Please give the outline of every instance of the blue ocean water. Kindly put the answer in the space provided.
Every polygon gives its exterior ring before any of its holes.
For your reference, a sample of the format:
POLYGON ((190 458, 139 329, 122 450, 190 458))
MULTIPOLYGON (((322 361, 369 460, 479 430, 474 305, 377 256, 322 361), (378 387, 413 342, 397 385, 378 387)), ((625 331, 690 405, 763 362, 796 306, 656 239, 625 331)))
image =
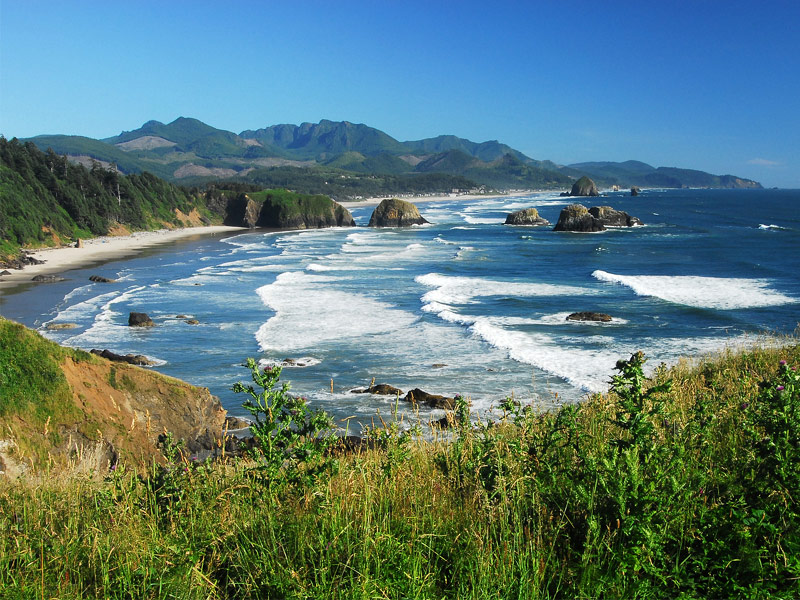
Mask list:
MULTIPOLYGON (((243 415, 240 398, 230 390, 232 383, 249 377, 241 365, 248 356, 267 361, 295 360, 298 366, 284 368, 282 379, 292 381, 292 389, 343 420, 352 417, 363 424, 393 409, 394 399, 350 392, 375 382, 447 395, 464 394, 478 411, 488 411, 507 395, 546 407, 607 389, 616 361, 642 349, 653 366, 757 341, 765 333, 792 334, 800 321, 800 192, 788 190, 645 190, 638 198, 615 192, 584 204, 609 205, 639 217, 646 225, 594 234, 555 233, 552 228, 504 226, 506 213, 532 206, 553 223, 569 200, 551 194, 420 203, 419 208, 432 225, 402 229, 367 229, 371 206, 355 209, 357 228, 283 232, 254 231, 226 237, 207 237, 152 250, 135 258, 65 273, 69 281, 12 292, 0 298, 0 312, 65 345, 147 355, 158 362, 157 371, 209 388, 232 414, 243 415), (610 323, 568 322, 566 316, 575 311, 598 311, 613 315, 610 323), (127 327, 129 311, 148 312, 159 326, 147 330, 127 327), (48 332, 44 326, 51 322, 77 322, 78 329, 48 332), (92 273, 120 280, 115 284, 89 283, 92 273)), ((422 412, 423 420, 441 413, 422 412)))

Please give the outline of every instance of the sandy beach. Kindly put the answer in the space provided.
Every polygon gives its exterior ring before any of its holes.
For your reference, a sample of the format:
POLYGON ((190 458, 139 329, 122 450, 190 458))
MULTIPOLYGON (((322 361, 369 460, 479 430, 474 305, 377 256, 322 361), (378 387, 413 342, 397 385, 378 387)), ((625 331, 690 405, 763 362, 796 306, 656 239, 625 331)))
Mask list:
MULTIPOLYGON (((82 248, 66 247, 42 249, 32 253, 33 257, 46 263, 39 265, 28 265, 23 270, 8 269, 10 274, 0 276, 0 295, 12 288, 31 282, 32 278, 38 275, 55 275, 77 268, 134 256, 141 250, 155 246, 197 236, 214 235, 246 230, 245 228, 226 226, 207 226, 175 229, 138 232, 125 236, 106 236, 84 240, 82 248)), ((461 194, 409 197, 404 199, 415 204, 458 199, 485 199, 501 197, 526 195, 532 192, 518 192, 510 194, 478 195, 461 194)), ((355 201, 340 202, 347 209, 362 207, 377 206, 386 196, 355 201)))
POLYGON ((153 231, 138 232, 125 236, 109 236, 93 238, 84 241, 82 248, 66 247, 42 249, 32 253, 33 258, 47 262, 39 265, 29 265, 21 270, 8 269, 10 274, 0 276, 0 295, 12 288, 31 281, 37 275, 55 275, 73 269, 111 260, 131 257, 144 249, 163 244, 198 236, 216 235, 246 230, 240 227, 220 226, 206 226, 169 230, 165 229, 153 231))

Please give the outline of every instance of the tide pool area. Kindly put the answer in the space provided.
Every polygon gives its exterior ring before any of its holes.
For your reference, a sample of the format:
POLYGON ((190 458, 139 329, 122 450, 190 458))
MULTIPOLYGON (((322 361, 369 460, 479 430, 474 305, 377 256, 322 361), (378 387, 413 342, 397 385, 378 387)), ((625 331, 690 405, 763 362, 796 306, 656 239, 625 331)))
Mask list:
MULTIPOLYGON (((154 249, 137 257, 64 273, 66 281, 21 289, 0 298, 0 313, 68 346, 147 355, 158 371, 209 388, 232 414, 245 414, 231 384, 249 376, 241 364, 249 357, 286 364, 282 377, 294 390, 341 420, 353 417, 350 428, 392 411, 396 398, 350 393, 374 382, 450 396, 465 395, 478 413, 492 410, 505 396, 547 407, 607 389, 616 361, 641 349, 649 358, 649 368, 724 348, 759 342, 765 334, 793 334, 800 318, 800 192, 788 190, 646 190, 636 197, 618 192, 595 198, 561 198, 551 192, 503 198, 461 199, 417 204, 428 225, 399 229, 367 229, 372 207, 355 208, 356 228, 274 232, 252 231, 221 238, 196 239, 154 249), (587 206, 608 205, 640 218, 646 225, 591 234, 559 233, 548 227, 504 226, 507 213, 533 206, 554 225, 562 207, 576 200, 587 206), (571 322, 565 317, 580 310, 611 314, 611 322, 571 322), (157 327, 137 330, 126 325, 130 311, 149 313, 157 327), (114 283, 89 282, 93 273, 118 280, 114 283), (50 330, 48 324, 74 322, 74 329, 50 330)), ((440 417, 442 412, 421 408, 420 418, 440 417)), ((412 407, 400 402, 399 408, 410 415, 412 407)))

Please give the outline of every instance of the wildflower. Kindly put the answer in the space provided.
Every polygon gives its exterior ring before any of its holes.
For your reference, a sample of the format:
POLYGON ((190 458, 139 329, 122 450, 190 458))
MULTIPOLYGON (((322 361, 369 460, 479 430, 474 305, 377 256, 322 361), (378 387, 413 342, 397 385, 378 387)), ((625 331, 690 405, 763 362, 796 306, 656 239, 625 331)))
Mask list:
POLYGON ((783 391, 785 389, 783 385, 780 385, 776 387, 777 391, 783 391))
POLYGON ((785 366, 787 363, 787 361, 785 360, 780 360, 779 365, 781 366, 785 366))
POLYGON ((740 404, 740 408, 741 410, 745 410, 748 408, 749 404, 748 402, 744 402, 740 404))

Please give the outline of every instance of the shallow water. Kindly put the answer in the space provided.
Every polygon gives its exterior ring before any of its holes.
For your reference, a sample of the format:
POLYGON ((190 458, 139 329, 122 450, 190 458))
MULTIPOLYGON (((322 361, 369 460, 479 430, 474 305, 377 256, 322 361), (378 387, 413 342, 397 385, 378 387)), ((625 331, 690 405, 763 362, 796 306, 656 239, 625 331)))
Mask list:
MULTIPOLYGON (((507 395, 546 406, 606 389, 616 361, 642 349, 650 358, 650 366, 754 340, 763 332, 792 333, 800 320, 800 219, 797 215, 800 192, 781 190, 650 190, 635 198, 620 193, 584 201, 584 205, 608 204, 637 216, 647 225, 592 234, 554 233, 552 229, 503 226, 506 213, 533 206, 554 224, 567 201, 554 195, 450 201, 418 205, 430 225, 399 230, 358 228, 286 232, 255 231, 223 238, 209 238, 156 249, 132 259, 68 272, 66 282, 36 286, 0 298, 0 312, 66 345, 148 355, 158 362, 157 370, 210 389, 232 414, 242 414, 241 400, 229 390, 233 382, 249 376, 240 364, 249 356, 271 361, 303 358, 304 368, 285 368, 283 378, 293 383, 293 390, 342 419, 352 416, 363 423, 392 409, 395 399, 349 393, 374 381, 448 395, 460 393, 470 398, 478 411, 488 410, 507 395), (601 311, 615 318, 611 323, 567 322, 566 315, 578 311, 601 311), (147 312, 159 326, 144 331, 126 326, 129 311, 147 312), (52 322, 76 322, 78 329, 47 332, 45 325, 52 322), (91 273, 119 279, 117 284, 90 283, 91 273)), ((359 226, 368 223, 371 207, 352 211, 359 226)))

